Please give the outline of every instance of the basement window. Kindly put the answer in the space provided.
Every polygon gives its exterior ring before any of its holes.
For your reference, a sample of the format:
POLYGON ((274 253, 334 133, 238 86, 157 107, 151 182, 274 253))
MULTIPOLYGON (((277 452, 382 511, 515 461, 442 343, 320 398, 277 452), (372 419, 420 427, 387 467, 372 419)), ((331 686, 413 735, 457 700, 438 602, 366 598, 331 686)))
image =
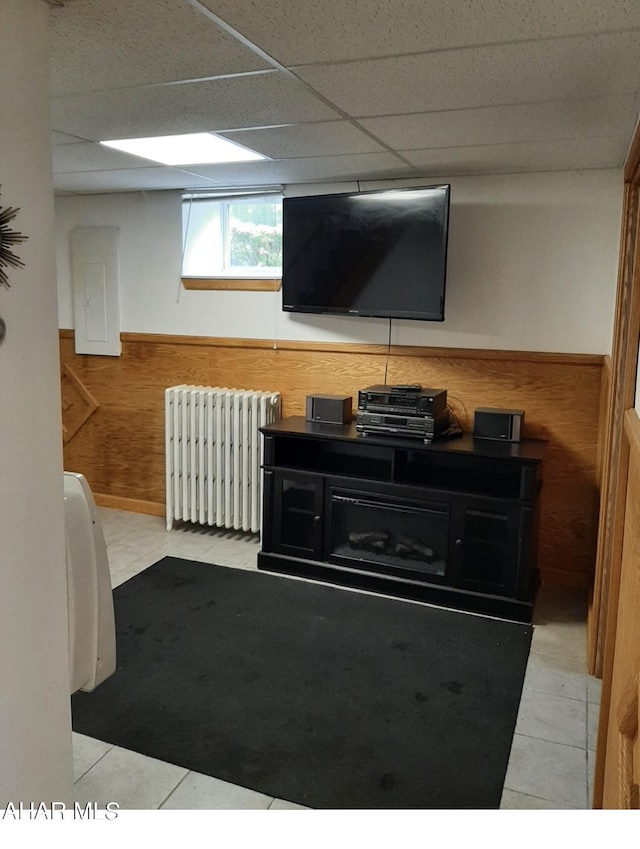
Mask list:
POLYGON ((183 226, 183 248, 182 281, 186 289, 233 289, 274 290, 279 288, 282 271, 282 196, 278 194, 215 197, 191 195, 183 198, 182 212, 183 226))

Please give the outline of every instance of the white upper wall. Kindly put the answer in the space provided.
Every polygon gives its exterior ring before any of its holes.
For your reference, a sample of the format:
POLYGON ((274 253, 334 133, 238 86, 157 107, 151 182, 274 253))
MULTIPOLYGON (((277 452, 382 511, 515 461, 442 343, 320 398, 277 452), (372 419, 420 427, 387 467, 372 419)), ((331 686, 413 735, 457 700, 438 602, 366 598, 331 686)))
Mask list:
MULTIPOLYGON (((623 172, 610 170, 467 177, 421 181, 452 184, 445 323, 393 320, 391 341, 395 344, 490 349, 609 354, 611 350, 622 204, 623 172)), ((117 226, 120 230, 120 279, 122 331, 130 332, 285 340, 357 342, 387 344, 389 320, 283 314, 280 293, 186 291, 180 286, 181 242, 180 194, 172 191, 58 198, 56 206, 59 327, 73 328, 71 291, 70 232, 77 226, 117 226)), ((290 186, 288 195, 354 189, 351 183, 340 187, 290 186)), ((379 188, 390 183, 368 183, 362 188, 379 188)), ((413 184, 395 181, 394 186, 413 184)))

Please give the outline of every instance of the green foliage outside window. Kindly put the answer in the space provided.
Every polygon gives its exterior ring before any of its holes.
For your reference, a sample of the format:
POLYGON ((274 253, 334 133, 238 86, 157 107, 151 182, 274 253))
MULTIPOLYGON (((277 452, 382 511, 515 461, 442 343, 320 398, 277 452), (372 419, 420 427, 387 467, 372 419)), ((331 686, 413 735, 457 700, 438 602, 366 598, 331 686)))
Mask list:
POLYGON ((241 231, 234 228, 231 232, 230 247, 230 266, 255 267, 280 267, 282 263, 282 233, 276 233, 265 230, 253 232, 241 231))
POLYGON ((266 204, 234 203, 229 204, 229 263, 231 267, 280 267, 282 263, 282 218, 281 203, 266 204))

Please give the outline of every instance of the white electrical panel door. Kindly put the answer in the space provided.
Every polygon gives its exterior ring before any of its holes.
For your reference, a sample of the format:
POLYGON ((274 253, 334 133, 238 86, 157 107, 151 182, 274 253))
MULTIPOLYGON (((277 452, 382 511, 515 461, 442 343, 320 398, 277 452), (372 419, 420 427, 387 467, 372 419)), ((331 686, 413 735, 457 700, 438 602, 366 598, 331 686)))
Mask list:
POLYGON ((120 331, 118 229, 111 227, 83 227, 72 230, 71 237, 72 273, 75 346, 76 353, 118 356, 121 352, 120 331))

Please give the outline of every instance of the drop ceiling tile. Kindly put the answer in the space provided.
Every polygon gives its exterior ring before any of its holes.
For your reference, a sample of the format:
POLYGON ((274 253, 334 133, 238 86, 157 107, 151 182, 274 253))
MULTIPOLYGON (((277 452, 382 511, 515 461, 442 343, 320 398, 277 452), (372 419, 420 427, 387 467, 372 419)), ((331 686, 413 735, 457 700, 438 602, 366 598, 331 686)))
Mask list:
POLYGON ((51 136, 51 141, 52 145, 61 145, 81 143, 86 140, 79 138, 76 136, 70 135, 60 132, 52 131, 51 136))
POLYGON ((81 171, 70 173, 54 174, 54 188, 56 192, 89 194, 94 193, 157 190, 202 188, 216 185, 215 181, 206 179, 201 176, 194 176, 177 169, 158 166, 138 169, 99 171, 81 171))
POLYGON ((55 130, 77 135, 95 141, 100 140, 249 127, 297 122, 330 120, 337 117, 335 112, 301 85, 280 72, 274 71, 239 77, 189 83, 126 89, 52 98, 52 126, 55 130))
POLYGON ((360 123, 386 144, 398 149, 436 148, 561 139, 588 137, 631 135, 634 125, 635 98, 631 96, 613 97, 489 107, 364 119, 360 119, 360 123))
POLYGON ((238 131, 220 134, 230 139, 275 159, 375 152, 383 150, 383 146, 372 139, 369 135, 347 121, 308 123, 238 131))
POLYGON ((187 2, 176 3, 172 0, 83 0, 51 10, 51 88, 54 95, 104 90, 121 86, 140 85, 251 71, 269 67, 268 63, 210 21, 187 2))
POLYGON ((631 0, 572 0, 568 2, 547 0, 484 0, 480 8, 473 0, 364 0, 297 0, 295 4, 287 0, 201 0, 200 2, 284 65, 293 65, 422 52, 475 44, 487 44, 640 27, 640 4, 631 0))
POLYGON ((629 141, 625 136, 620 138, 576 139, 567 141, 539 142, 516 144, 477 146, 463 148, 402 151, 403 156, 415 165, 421 172, 434 177, 445 175, 455 176, 466 175, 593 169, 622 167, 627 152, 629 141))
POLYGON ((349 62, 339 64, 297 67, 294 72, 349 115, 363 117, 519 103, 538 102, 545 100, 609 96, 636 92, 640 75, 640 53, 637 33, 618 34, 488 46, 426 54, 349 62))
POLYGON ((285 160, 275 160, 253 163, 238 163, 234 165, 215 165, 192 167, 188 168, 192 174, 200 174, 229 186, 262 185, 327 181, 332 180, 358 180, 374 174, 381 179, 412 176, 415 170, 393 154, 384 152, 285 160))
POLYGON ((471 0, 284 0, 65 0, 65 6, 50 8, 54 94, 51 122, 58 193, 209 187, 214 173, 138 165, 146 160, 91 145, 93 139, 215 130, 280 161, 211 167, 222 184, 287 183, 422 177, 430 173, 476 173, 567 168, 620 167, 637 114, 640 73, 640 3, 630 0, 483 0, 481 9, 471 0), (295 69, 302 83, 279 71, 270 57, 295 69), (383 150, 386 146, 404 151, 412 163, 383 150), (218 24, 202 10, 206 4, 219 17, 218 24), (573 147, 559 142, 574 137, 573 147))
POLYGON ((57 145, 52 148, 53 166, 54 174, 89 171, 135 169, 153 167, 153 163, 148 160, 91 142, 57 145))

